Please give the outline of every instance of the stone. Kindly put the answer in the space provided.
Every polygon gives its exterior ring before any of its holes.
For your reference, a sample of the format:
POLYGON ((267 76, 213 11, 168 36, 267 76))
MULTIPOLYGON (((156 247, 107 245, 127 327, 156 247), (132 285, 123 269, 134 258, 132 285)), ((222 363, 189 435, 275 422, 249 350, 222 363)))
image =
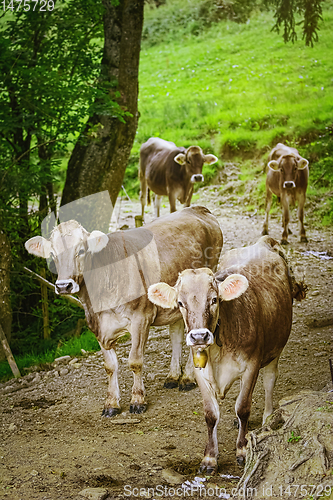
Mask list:
POLYGON ((163 469, 162 472, 162 476, 164 480, 168 483, 173 485, 180 484, 186 479, 185 476, 182 475, 178 473, 172 469, 163 469))
POLYGON ((86 488, 79 493, 80 496, 86 498, 90 500, 104 500, 108 495, 108 490, 104 488, 86 488))
POLYGON ((12 385, 10 385, 6 387, 2 390, 3 395, 4 394, 9 393, 14 391, 15 389, 16 388, 12 385))
POLYGON ((72 359, 69 363, 69 365, 72 365, 78 362, 78 357, 77 359, 76 357, 72 359))
POLYGON ((63 356, 56 358, 55 357, 54 364, 64 364, 68 363, 71 359, 72 358, 68 355, 64 356, 63 356))
POLYGON ((10 432, 11 431, 15 431, 17 430, 17 426, 13 423, 11 423, 8 428, 10 432))
POLYGON ((67 375, 69 373, 69 369, 65 368, 61 368, 63 369, 60 369, 59 374, 61 376, 67 375))
POLYGON ((37 383, 41 381, 41 377, 40 373, 37 373, 33 379, 31 383, 37 383))
POLYGON ((74 368, 80 368, 82 365, 82 363, 81 363, 75 362, 77 363, 73 363, 71 366, 74 368))

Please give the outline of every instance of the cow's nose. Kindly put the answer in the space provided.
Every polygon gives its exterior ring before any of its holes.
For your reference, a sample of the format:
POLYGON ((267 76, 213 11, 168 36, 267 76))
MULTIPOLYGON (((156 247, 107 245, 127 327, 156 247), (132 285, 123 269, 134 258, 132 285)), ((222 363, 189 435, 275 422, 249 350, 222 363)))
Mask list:
POLYGON ((289 188, 293 188, 295 187, 295 183, 292 181, 286 181, 283 186, 288 189, 289 188))
POLYGON ((209 329, 205 328, 200 329, 192 330, 191 330, 188 335, 188 342, 186 342, 190 345, 204 345, 211 344, 212 342, 212 334, 209 329))
POLYGON ((68 294, 72 293, 73 289, 73 280, 61 280, 57 281, 55 285, 56 287, 56 292, 59 294, 68 294))
POLYGON ((204 180, 204 176, 201 174, 194 174, 196 175, 192 175, 191 180, 191 182, 203 182, 204 180))

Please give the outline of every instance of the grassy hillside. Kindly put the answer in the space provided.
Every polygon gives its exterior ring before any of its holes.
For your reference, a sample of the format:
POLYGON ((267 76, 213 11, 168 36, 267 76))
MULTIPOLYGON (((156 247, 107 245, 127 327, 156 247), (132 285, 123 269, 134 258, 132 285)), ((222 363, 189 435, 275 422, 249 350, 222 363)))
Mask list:
MULTIPOLYGON (((197 143, 207 152, 212 152, 220 158, 219 168, 223 167, 224 161, 237 161, 241 169, 244 181, 258 177, 258 182, 253 192, 252 203, 261 196, 263 189, 263 179, 258 176, 270 148, 280 141, 296 146, 311 161, 313 187, 309 189, 309 196, 319 197, 333 188, 332 143, 333 80, 333 4, 329 1, 325 7, 319 42, 312 48, 306 47, 301 39, 294 44, 284 44, 282 36, 271 32, 274 20, 271 12, 257 12, 244 24, 238 24, 229 20, 213 24, 207 28, 196 19, 186 23, 180 12, 182 5, 185 12, 188 2, 181 0, 170 0, 167 4, 156 9, 147 8, 145 32, 148 39, 144 41, 141 56, 139 109, 141 115, 136 139, 132 152, 131 165, 127 172, 126 185, 133 195, 139 191, 137 176, 138 153, 141 144, 152 136, 158 136, 184 146, 197 143), (159 44, 155 27, 163 22, 159 44), (177 5, 178 19, 174 13, 177 5), (170 26, 171 37, 166 26, 170 26), (153 38, 149 41, 150 30, 153 38)), ((333 201, 329 201, 323 209, 324 223, 333 222, 333 201)), ((208 167, 206 177, 210 180, 215 176, 215 167, 208 167)))

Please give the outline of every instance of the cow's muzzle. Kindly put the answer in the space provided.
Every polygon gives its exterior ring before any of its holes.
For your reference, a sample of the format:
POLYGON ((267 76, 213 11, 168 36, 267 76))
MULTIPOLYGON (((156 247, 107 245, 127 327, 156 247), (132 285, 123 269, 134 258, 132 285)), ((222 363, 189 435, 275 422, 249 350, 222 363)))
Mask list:
POLYGON ((190 331, 187 335, 186 340, 187 345, 192 346, 201 346, 206 347, 214 343, 214 337, 212 333, 209 329, 205 328, 200 328, 202 329, 194 329, 190 331))
POLYGON ((196 175, 192 175, 191 180, 192 183, 201 182, 205 181, 204 180, 204 176, 201 174, 194 174, 196 175))
POLYGON ((66 280, 57 280, 55 284, 55 293, 58 294, 71 294, 75 293, 79 291, 79 286, 73 279, 70 279, 66 280))
POLYGON ((287 189, 291 188, 295 188, 296 186, 294 181, 285 181, 283 185, 283 187, 287 189))

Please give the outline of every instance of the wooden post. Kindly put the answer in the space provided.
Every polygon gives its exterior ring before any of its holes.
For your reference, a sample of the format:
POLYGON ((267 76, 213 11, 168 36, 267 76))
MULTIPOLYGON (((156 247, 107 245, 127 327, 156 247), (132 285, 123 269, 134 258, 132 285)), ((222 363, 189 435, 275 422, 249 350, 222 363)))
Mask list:
POLYGON ((15 378, 17 378, 21 377, 21 375, 17 365, 13 356, 9 345, 6 337, 2 328, 1 323, 0 325, 0 338, 2 346, 12 371, 15 378))
MULTIPOLYGON (((47 287, 45 283, 41 282, 41 298, 42 302, 43 320, 43 333, 44 339, 50 339, 49 315, 47 287)), ((40 274, 43 279, 47 278, 46 277, 46 272, 44 268, 40 269, 40 274)))

